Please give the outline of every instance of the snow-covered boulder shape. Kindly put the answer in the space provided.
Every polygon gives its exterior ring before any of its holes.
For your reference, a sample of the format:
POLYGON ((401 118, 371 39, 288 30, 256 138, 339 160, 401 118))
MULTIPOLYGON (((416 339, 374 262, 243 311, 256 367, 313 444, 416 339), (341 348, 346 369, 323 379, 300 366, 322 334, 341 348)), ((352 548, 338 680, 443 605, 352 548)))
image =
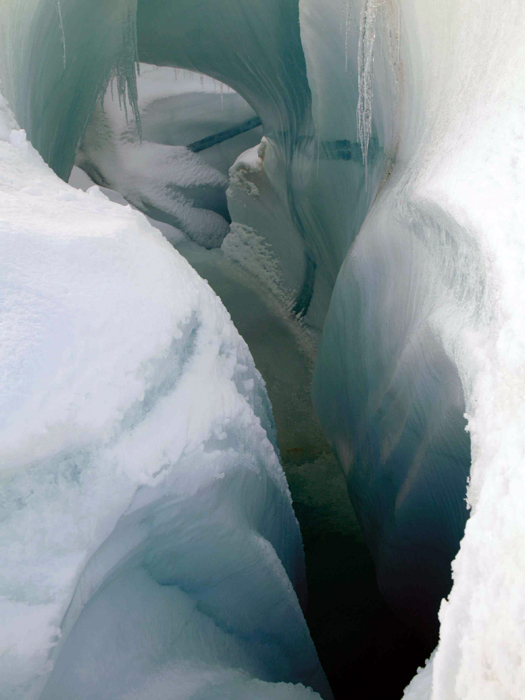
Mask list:
POLYGON ((0 541, 0 697, 4 700, 115 700, 154 700, 228 698, 295 700, 319 697, 309 686, 331 698, 295 592, 304 595, 304 561, 299 531, 275 445, 275 431, 265 388, 248 350, 217 296, 141 213, 109 201, 96 187, 81 193, 60 180, 33 149, 2 101, 0 119, 0 246, 1 250, 0 429, 2 527, 0 541))

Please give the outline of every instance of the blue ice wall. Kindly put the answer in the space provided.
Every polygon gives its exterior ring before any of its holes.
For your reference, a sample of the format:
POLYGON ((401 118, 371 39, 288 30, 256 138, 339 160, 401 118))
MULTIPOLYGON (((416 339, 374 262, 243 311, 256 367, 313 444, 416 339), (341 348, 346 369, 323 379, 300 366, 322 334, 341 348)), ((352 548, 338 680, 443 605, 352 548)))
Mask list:
MULTIPOLYGON (((467 517, 465 498, 470 464, 470 440, 466 428, 463 387, 449 347, 445 349, 442 331, 449 315, 453 328, 458 304, 470 309, 482 285, 480 255, 460 226, 437 206, 415 200, 403 185, 407 177, 406 150, 398 150, 403 131, 399 104, 408 83, 402 59, 400 16, 395 3, 302 1, 301 27, 313 100, 313 118, 321 143, 354 144, 364 109, 369 111, 370 137, 365 174, 362 143, 355 144, 356 155, 344 163, 320 161, 317 194, 309 199, 330 244, 333 264, 338 274, 322 336, 313 389, 314 402, 319 418, 346 475, 349 493, 375 561, 379 583, 385 598, 431 647, 437 642, 439 604, 451 588, 451 562, 458 550, 467 517)), ((410 148, 417 150, 418 125, 407 120, 410 148)))
POLYGON ((397 267, 404 294, 397 297, 377 256, 371 260, 350 258, 342 269, 334 293, 321 344, 313 390, 316 408, 345 473, 350 496, 376 564, 379 585, 386 599, 415 628, 431 648, 437 638, 438 626, 437 613, 442 598, 448 595, 451 585, 450 563, 457 553, 467 517, 465 499, 470 463, 470 440, 465 428, 463 391, 458 373, 432 329, 420 315, 411 285, 416 282, 410 265, 397 267))
MULTIPOLYGON (((470 458, 460 378, 433 321, 433 299, 448 299, 451 291, 442 291, 442 268, 451 269, 465 240, 446 222, 416 206, 409 214, 390 200, 379 222, 365 221, 366 236, 361 228, 372 206, 389 191, 399 169, 396 101, 404 86, 399 68, 399 18, 386 12, 377 16, 377 34, 361 11, 382 3, 322 0, 233 0, 225 1, 155 0, 95 2, 33 0, 31 8, 2 10, 5 39, 1 56, 4 88, 20 122, 41 154, 59 175, 67 178, 79 141, 96 100, 113 70, 120 76, 120 86, 133 96, 135 59, 202 71, 234 87, 260 115, 273 151, 272 183, 284 196, 303 245, 298 262, 305 269, 293 308, 315 332, 324 328, 314 387, 315 404, 321 421, 347 476, 349 491, 374 556, 385 596, 429 638, 435 638, 435 613, 450 584, 450 561, 459 545, 466 516, 464 497, 470 458), (370 129, 366 167, 358 134, 357 107, 364 98, 370 129), (374 74, 365 75, 375 40, 374 74), (25 23, 24 33, 14 30, 25 23)), ((448 290, 462 286, 456 274, 449 279, 448 290)))

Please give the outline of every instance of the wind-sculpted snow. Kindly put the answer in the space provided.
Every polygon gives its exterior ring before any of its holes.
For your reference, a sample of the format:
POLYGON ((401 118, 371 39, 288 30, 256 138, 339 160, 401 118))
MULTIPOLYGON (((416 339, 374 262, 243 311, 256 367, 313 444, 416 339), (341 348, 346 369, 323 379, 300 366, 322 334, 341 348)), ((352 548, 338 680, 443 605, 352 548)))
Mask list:
POLYGON ((330 696, 293 587, 304 596, 304 565, 300 536, 275 446, 273 421, 264 386, 247 349, 218 298, 143 215, 111 202, 96 187, 83 194, 58 179, 32 148, 3 103, 0 158, 2 302, 1 395, 2 510, 0 608, 0 673, 2 698, 88 699, 145 698, 192 697, 318 698, 316 693, 294 683, 310 685, 330 696))

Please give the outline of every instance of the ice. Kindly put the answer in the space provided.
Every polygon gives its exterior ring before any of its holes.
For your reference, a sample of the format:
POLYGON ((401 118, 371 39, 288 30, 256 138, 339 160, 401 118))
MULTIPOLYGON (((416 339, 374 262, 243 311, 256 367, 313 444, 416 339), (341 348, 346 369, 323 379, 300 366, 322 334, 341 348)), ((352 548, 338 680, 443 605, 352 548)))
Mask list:
POLYGON ((61 4, 60 0, 57 0, 57 10, 59 21, 61 36, 62 45, 63 53, 63 66, 65 71, 67 64, 67 59, 66 44, 64 26, 63 21, 61 4))
POLYGON ((257 0, 217 3, 212 0, 60 1, 3 2, 0 68, 3 89, 32 144, 58 175, 67 180, 82 141, 78 162, 101 188, 79 193, 54 179, 7 115, 0 126, 4 184, 5 257, 16 254, 13 299, 4 297, 10 325, 3 342, 17 344, 4 361, 11 424, 4 440, 9 524, 3 529, 9 560, 3 615, 12 652, 4 658, 6 679, 24 697, 72 695, 72 686, 99 699, 110 693, 163 697, 173 683, 190 695, 310 693, 305 688, 263 684, 285 681, 311 685, 329 697, 291 585, 301 588, 301 544, 276 453, 272 422, 259 375, 218 300, 139 213, 107 199, 127 202, 162 221, 163 231, 248 323, 251 302, 269 329, 284 309, 320 342, 314 389, 315 408, 341 465, 387 601, 417 630, 423 647, 436 655, 406 691, 411 700, 504 700, 522 697, 525 686, 523 616, 523 437, 524 405, 523 244, 525 8, 521 2, 478 0, 257 0), (226 131, 233 126, 229 106, 261 119, 265 137, 259 146, 238 130, 237 143, 204 156, 185 148, 211 136, 192 121, 200 99, 226 131), (174 104, 190 107, 182 141, 168 123, 174 104), (132 103, 127 116, 108 94, 104 111, 97 101, 113 75, 120 104, 132 103), (114 659, 115 667, 130 668, 129 687, 117 687, 104 659, 114 659), (136 595, 159 624, 145 630, 136 595), (142 84, 136 75, 137 59, 153 64, 142 84), (172 631, 181 630, 185 642, 174 657, 172 631), (188 90, 188 70, 208 75, 188 90))
MULTIPOLYGON (((365 168, 365 179, 368 180, 368 152, 372 129, 372 112, 374 76, 373 72, 374 62, 374 45, 376 33, 376 19, 383 0, 364 0, 361 12, 358 54, 358 90, 357 125, 358 138, 361 146, 365 168)), ((345 70, 348 70, 348 10, 347 12, 347 25, 345 37, 345 70)))
MULTIPOLYGON (((382 118, 397 102, 395 128, 385 137, 385 150, 391 154, 381 187, 339 273, 321 343, 314 393, 320 418, 346 471, 352 498, 376 558, 380 580, 386 597, 407 617, 417 611, 412 623, 438 640, 430 621, 440 607, 439 643, 432 663, 414 680, 406 698, 445 700, 519 698, 525 687, 522 665, 525 643, 520 621, 524 574, 520 541, 523 535, 522 509, 516 504, 523 492, 523 344, 525 339, 521 308, 524 252, 520 232, 523 227, 523 124, 524 102, 523 45, 524 9, 519 3, 433 2, 400 2, 401 22, 392 11, 390 23, 377 30, 374 62, 392 60, 391 33, 400 26, 400 73, 391 79, 398 97, 381 87, 381 77, 375 73, 373 118, 379 133, 382 118), (450 559, 459 550, 452 567, 454 584, 449 596, 446 581, 450 559)), ((303 32, 313 43, 315 24, 308 19, 321 14, 321 3, 305 2, 303 32)))
POLYGON ((96 106, 76 158, 77 165, 89 174, 96 183, 120 192, 126 200, 141 211, 181 230, 194 241, 208 248, 218 247, 228 232, 230 219, 226 201, 227 176, 229 168, 243 149, 259 142, 261 136, 260 123, 247 103, 236 93, 218 93, 212 79, 187 71, 182 80, 175 78, 172 70, 143 64, 137 81, 137 112, 142 138, 137 131, 137 119, 130 120, 115 96, 117 92, 116 80, 110 83, 101 105, 96 106))
POLYGON ((2 201, 2 432, 2 490, 0 678, 3 698, 169 698, 175 686, 181 698, 240 697, 246 692, 262 698, 319 698, 310 685, 330 697, 295 591, 304 599, 304 565, 300 535, 276 449, 272 415, 263 383, 248 350, 218 298, 142 214, 111 201, 95 186, 84 193, 59 180, 31 147, 2 102, 0 189, 2 201))
POLYGON ((3 36, 0 60, 2 76, 2 90, 34 146, 61 177, 67 178, 73 165, 76 149, 85 129, 91 111, 110 75, 118 76, 122 97, 124 90, 136 105, 136 35, 135 30, 136 0, 96 1, 87 4, 69 0, 60 2, 62 23, 58 15, 56 0, 29 0, 22 5, 10 1, 3 3, 0 12, 3 36), (67 50, 67 62, 64 70, 64 36, 67 50))

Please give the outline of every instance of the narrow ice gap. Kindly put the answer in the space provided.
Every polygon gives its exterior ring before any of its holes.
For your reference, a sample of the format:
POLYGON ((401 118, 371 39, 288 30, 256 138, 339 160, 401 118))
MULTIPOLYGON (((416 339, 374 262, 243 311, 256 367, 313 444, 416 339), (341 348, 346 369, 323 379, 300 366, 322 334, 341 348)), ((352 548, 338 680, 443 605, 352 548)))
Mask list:
POLYGON ((0 541, 0 695, 13 700, 172 700, 174 687, 181 700, 342 700, 350 695, 383 700, 515 700, 525 688, 521 618, 522 546, 524 330, 521 305, 524 275, 523 225, 525 10, 519 3, 460 0, 240 0, 234 3, 138 0, 30 0, 27 7, 8 0, 0 7, 0 159, 1 249, 0 438, 2 525, 0 541))

